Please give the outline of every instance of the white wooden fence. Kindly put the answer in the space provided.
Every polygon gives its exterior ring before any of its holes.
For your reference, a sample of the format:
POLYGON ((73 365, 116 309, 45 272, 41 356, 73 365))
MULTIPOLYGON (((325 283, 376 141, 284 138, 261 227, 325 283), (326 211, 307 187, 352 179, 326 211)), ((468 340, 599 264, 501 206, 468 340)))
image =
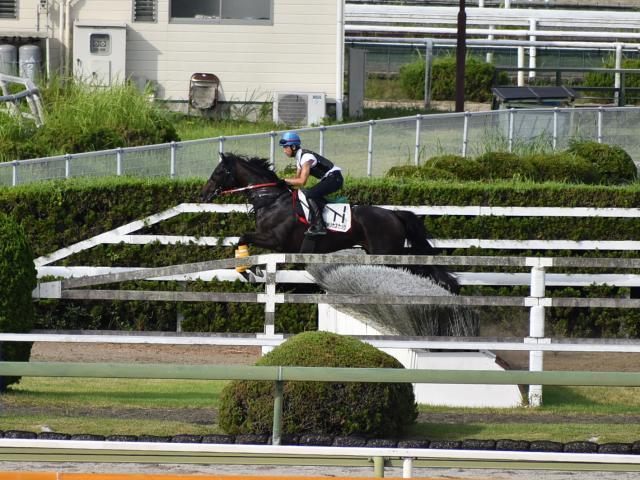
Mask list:
MULTIPOLYGON (((598 274, 546 273, 551 266, 556 270, 563 268, 640 269, 640 259, 556 258, 522 257, 370 256, 269 254, 237 260, 231 259, 157 268, 51 267, 47 265, 102 243, 144 244, 156 241, 164 244, 191 243, 201 245, 233 245, 238 237, 219 238, 160 235, 134 235, 135 231, 183 213, 204 212, 248 212, 248 205, 182 204, 171 209, 121 227, 36 259, 39 275, 55 275, 64 277, 83 276, 59 281, 41 283, 34 293, 35 298, 188 301, 235 301, 265 303, 265 326, 263 334, 251 340, 240 337, 233 341, 270 346, 283 340, 284 336, 275 332, 274 315, 276 303, 387 304, 428 303, 443 305, 514 306, 529 308, 530 314, 529 336, 513 342, 481 339, 395 339, 378 339, 375 345, 389 347, 389 342, 402 342, 404 348, 468 349, 472 347, 487 350, 528 350, 530 371, 543 371, 543 351, 640 351, 638 342, 598 342, 578 340, 556 342, 545 336, 545 309, 551 307, 571 307, 640 308, 640 299, 586 298, 549 298, 545 296, 545 287, 552 283, 556 285, 590 285, 595 283, 624 286, 640 286, 640 274, 598 274), (276 293, 276 283, 313 281, 306 272, 281 271, 277 266, 287 263, 364 263, 373 264, 430 264, 473 266, 518 267, 529 269, 528 273, 460 273, 461 283, 484 285, 530 285, 530 295, 526 297, 490 297, 470 296, 448 297, 361 295, 301 295, 276 293), (154 291, 90 290, 88 286, 138 279, 177 280, 181 281, 216 278, 235 279, 239 277, 230 267, 243 264, 265 266, 265 293, 158 292, 154 291)), ((640 208, 582 208, 450 206, 419 207, 384 206, 391 209, 407 209, 421 215, 481 215, 592 217, 640 217, 640 208)), ((484 248, 517 249, 564 249, 639 250, 639 241, 497 240, 469 239, 435 239, 434 244, 440 247, 480 246, 484 248)), ((534 405, 540 404, 542 392, 538 385, 530 389, 529 401, 534 405)), ((228 337, 224 339, 190 338, 193 343, 231 341, 228 337)), ((153 343, 151 338, 134 337, 126 343, 153 343)), ((70 341, 97 341, 83 335, 70 341)))

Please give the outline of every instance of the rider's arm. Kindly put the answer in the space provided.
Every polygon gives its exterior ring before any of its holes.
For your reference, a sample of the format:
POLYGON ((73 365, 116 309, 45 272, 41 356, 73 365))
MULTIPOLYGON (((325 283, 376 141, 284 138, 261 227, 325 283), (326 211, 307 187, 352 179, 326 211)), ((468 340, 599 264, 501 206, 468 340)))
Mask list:
POLYGON ((310 171, 312 162, 308 161, 302 165, 301 169, 299 169, 295 178, 284 178, 285 182, 292 186, 304 186, 306 183, 310 175, 310 171))

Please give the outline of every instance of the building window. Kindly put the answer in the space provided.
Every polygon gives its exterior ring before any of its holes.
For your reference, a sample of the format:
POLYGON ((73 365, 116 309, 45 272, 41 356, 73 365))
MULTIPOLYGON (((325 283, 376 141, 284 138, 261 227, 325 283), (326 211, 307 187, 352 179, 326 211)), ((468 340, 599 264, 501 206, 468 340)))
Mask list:
POLYGON ((0 18, 4 18, 17 19, 17 0, 0 0, 0 18))
POLYGON ((170 21, 178 23, 245 23, 272 24, 272 0, 170 0, 170 21))
POLYGON ((133 10, 133 20, 136 22, 157 22, 157 0, 134 0, 133 10))

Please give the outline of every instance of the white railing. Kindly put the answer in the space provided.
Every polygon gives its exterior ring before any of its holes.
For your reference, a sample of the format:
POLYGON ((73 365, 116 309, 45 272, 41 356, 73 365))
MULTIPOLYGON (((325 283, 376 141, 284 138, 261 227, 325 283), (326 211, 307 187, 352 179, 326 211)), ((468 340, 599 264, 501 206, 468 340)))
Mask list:
MULTIPOLYGON (((476 155, 489 151, 518 151, 533 145, 539 150, 562 150, 575 138, 618 145, 625 149, 636 162, 640 163, 640 146, 637 141, 636 131, 640 122, 640 107, 600 107, 593 108, 519 109, 425 115, 299 129, 304 146, 335 160, 351 177, 381 177, 393 166, 424 163, 430 157, 443 154, 476 155)), ((222 137, 137 147, 132 147, 43 158, 0 163, 0 185, 12 186, 45 180, 78 177, 119 176, 208 177, 217 163, 217 152, 231 151, 235 153, 268 158, 277 170, 282 170, 290 161, 276 147, 279 131, 222 137)))

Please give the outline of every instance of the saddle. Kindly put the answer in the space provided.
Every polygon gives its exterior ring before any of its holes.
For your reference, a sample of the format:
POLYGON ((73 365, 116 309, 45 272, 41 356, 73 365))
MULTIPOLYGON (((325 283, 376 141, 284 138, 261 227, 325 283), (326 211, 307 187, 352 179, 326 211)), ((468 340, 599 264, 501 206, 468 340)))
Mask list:
MULTIPOLYGON (((324 205, 322 214, 327 230, 333 232, 346 233, 351 229, 351 206, 347 203, 336 203, 328 202, 324 205)), ((298 189, 293 191, 293 206, 295 214, 299 221, 304 224, 309 224, 309 208, 306 197, 303 191, 298 189)))

